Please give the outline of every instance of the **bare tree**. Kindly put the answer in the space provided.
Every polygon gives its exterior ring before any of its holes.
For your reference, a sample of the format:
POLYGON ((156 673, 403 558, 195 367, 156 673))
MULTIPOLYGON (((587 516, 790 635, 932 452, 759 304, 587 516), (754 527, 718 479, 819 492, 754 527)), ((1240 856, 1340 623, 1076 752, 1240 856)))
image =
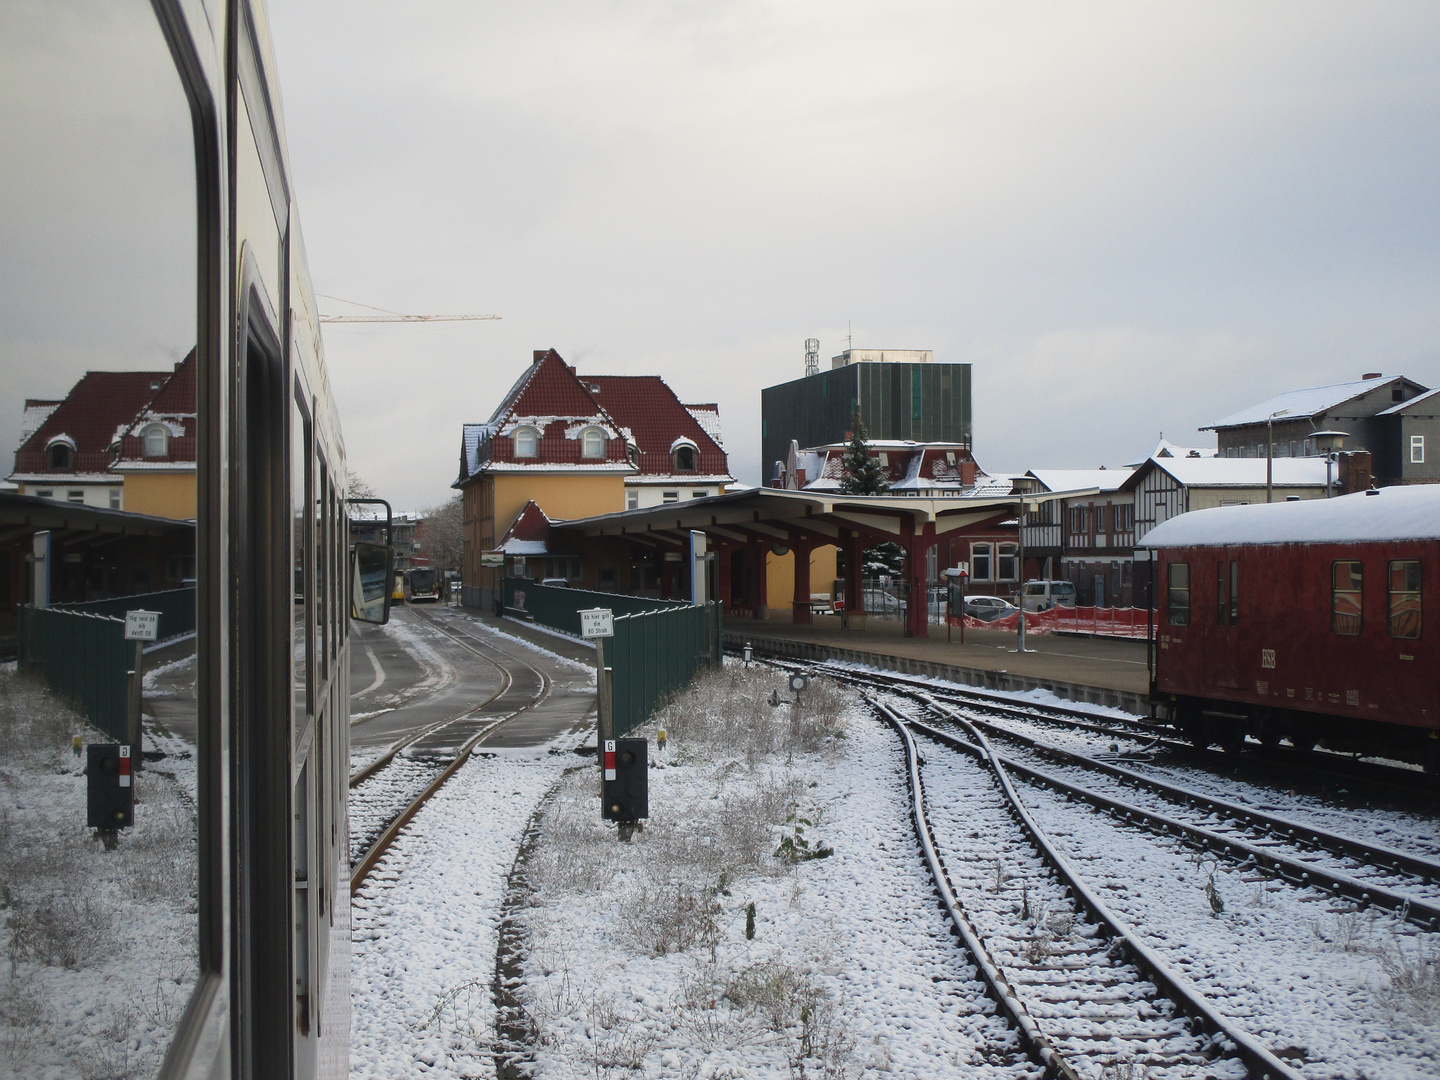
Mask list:
POLYGON ((423 550, 429 557, 432 565, 439 569, 460 569, 463 550, 463 526, 462 497, 458 495, 448 501, 424 511, 417 538, 423 550))
POLYGON ((349 498, 362 498, 366 499, 375 497, 375 492, 371 485, 357 473, 347 463, 346 470, 346 481, 349 498))

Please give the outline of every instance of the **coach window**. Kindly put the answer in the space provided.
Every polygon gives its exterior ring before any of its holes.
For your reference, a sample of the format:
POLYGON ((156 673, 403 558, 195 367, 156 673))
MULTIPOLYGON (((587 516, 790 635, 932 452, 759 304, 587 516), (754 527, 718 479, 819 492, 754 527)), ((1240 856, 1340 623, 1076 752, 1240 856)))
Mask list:
POLYGON ((1230 561, 1230 615, 1229 624, 1233 627, 1238 625, 1240 610, 1239 592, 1238 588, 1239 568, 1239 561, 1230 561))
MULTIPOLYGON (((230 809, 217 800, 212 735, 206 647, 219 620, 202 600, 199 655, 170 675, 171 685, 191 700, 190 722, 144 727, 138 747, 128 744, 124 711, 106 707, 124 692, 125 677, 72 638, 62 667, 56 641, 31 643, 35 673, 0 669, 0 697, 5 700, 0 870, 5 969, 0 975, 0 1076, 156 1076, 202 969, 220 986, 218 907, 206 885, 220 864, 211 825, 230 809), (103 789, 109 806, 87 807, 87 782, 103 789)), ((141 405, 122 401, 154 397, 146 372, 168 372, 197 345, 198 307, 196 129, 155 5, 145 1, 71 2, 0 3, 0 192, 0 248, 5 266, 0 335, 4 387, 12 397, 69 398, 99 441, 81 454, 75 412, 53 413, 7 448, 20 475, 57 470, 34 495, 70 504, 108 507, 120 477, 78 488, 59 481, 108 469, 112 436, 123 424, 127 433, 141 405)), ((152 566, 125 568, 105 543, 76 543, 62 555, 57 538, 51 601, 85 601, 87 588, 163 587, 170 553, 158 550, 152 566)), ((2 597, 14 603, 28 567, 13 552, 2 597)), ((196 550, 220 551, 202 501, 196 550)), ((206 599, 223 595, 213 564, 197 589, 206 599)), ((186 16, 216 7, 186 4, 186 16)))
POLYGON ((1362 628, 1363 604, 1363 564, 1359 561, 1336 561, 1332 566, 1332 629, 1334 633, 1347 636, 1360 635, 1362 628))
POLYGON ((317 439, 315 495, 312 500, 315 550, 312 563, 316 577, 313 596, 314 653, 313 658, 316 691, 314 705, 316 711, 320 711, 319 691, 324 686, 328 670, 329 639, 327 614, 329 602, 330 579, 327 555, 330 539, 326 532, 326 508, 329 498, 330 486, 328 474, 324 461, 319 459, 321 449, 317 439))
POLYGON ((1390 637, 1400 639, 1417 639, 1421 636, 1422 624, 1422 569, 1419 560, 1390 561, 1388 569, 1388 620, 1390 637))
POLYGON ((310 549, 306 511, 309 501, 307 480, 311 473, 310 442, 310 421, 306 410, 298 398, 292 401, 291 434, 291 471, 293 611, 293 692, 294 710, 297 717, 302 717, 310 711, 308 688, 308 661, 310 650, 306 604, 307 587, 306 576, 310 549))
POLYGON ((1223 627, 1228 625, 1230 605, 1229 596, 1229 581, 1227 563, 1221 559, 1217 564, 1217 624, 1223 627))
POLYGON ((1170 563, 1167 570, 1168 623, 1174 626, 1188 626, 1190 619, 1189 563, 1170 563))

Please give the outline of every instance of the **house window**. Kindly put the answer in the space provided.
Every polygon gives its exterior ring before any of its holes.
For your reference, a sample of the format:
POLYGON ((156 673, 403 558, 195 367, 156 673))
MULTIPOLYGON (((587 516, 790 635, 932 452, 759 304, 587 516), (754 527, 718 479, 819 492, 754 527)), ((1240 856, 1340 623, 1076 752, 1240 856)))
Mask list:
POLYGON ((513 449, 515 458, 535 458, 538 454, 538 432, 534 428, 522 427, 515 430, 513 434, 513 449))
POLYGON ((1082 506, 1071 508, 1071 532, 1074 534, 1085 534, 1087 531, 1087 508, 1082 506))
POLYGON ((109 508, 117 510, 121 508, 121 491, 118 489, 110 489, 109 494, 109 508))
POLYGON ((1425 437, 1421 434, 1417 434, 1410 437, 1410 462, 1414 464, 1423 464, 1425 460, 1425 437))
POLYGON ((638 508, 639 504, 639 492, 635 490, 627 491, 627 509, 633 510, 638 508))
POLYGON ((69 470, 72 466, 72 448, 67 444, 62 442, 53 444, 48 448, 49 468, 59 470, 69 470))
POLYGON ((603 459, 605 455, 606 433, 598 428, 590 428, 585 430, 582 436, 582 457, 589 459, 603 459))
POLYGON ((1388 568, 1389 602, 1389 633, 1392 638, 1409 639, 1418 639, 1421 635, 1422 600, 1421 595, 1422 578, 1421 563, 1417 560, 1390 561, 1388 568))
POLYGON ((692 499, 699 499, 707 497, 707 492, 702 490, 698 491, 692 491, 691 496, 692 499))
POLYGON ((84 499, 84 494, 83 490, 76 490, 72 489, 67 492, 67 501, 71 503, 83 503, 84 499))
POLYGON ((152 424, 144 429, 141 434, 142 452, 143 457, 162 457, 168 455, 170 432, 163 424, 152 424))
POLYGON ((1013 582, 1019 580, 1018 544, 1003 542, 998 545, 996 581, 1013 582))
POLYGON ((639 464, 639 457, 640 453, 637 445, 631 444, 627 446, 627 457, 631 465, 638 468, 639 464))
POLYGON ((597 585, 599 589, 606 591, 613 591, 617 586, 617 578, 616 569, 613 564, 603 564, 598 568, 597 577, 597 585))
POLYGON ((695 448, 690 446, 683 446, 676 448, 674 455, 674 468, 676 472, 695 472, 697 469, 695 448))
POLYGON ((667 491, 662 493, 662 502, 666 503, 670 503, 678 501, 679 495, 678 491, 667 491))
POLYGON ((1168 623, 1174 626, 1188 626, 1190 613, 1189 584, 1189 563, 1171 563, 1167 568, 1168 623))
POLYGON ((35 492, 36 497, 49 499, 54 497, 54 491, 51 489, 42 489, 35 492))
POLYGON ((1334 633, 1347 636, 1360 635, 1362 627, 1363 595, 1363 564, 1358 561, 1337 561, 1332 564, 1332 629, 1334 633))
POLYGON ((971 543, 971 581, 993 581, 992 559, 993 545, 989 543, 971 543))
POLYGON ((195 557, 190 555, 169 556, 167 560, 167 580, 178 582, 188 580, 193 580, 196 576, 195 557))

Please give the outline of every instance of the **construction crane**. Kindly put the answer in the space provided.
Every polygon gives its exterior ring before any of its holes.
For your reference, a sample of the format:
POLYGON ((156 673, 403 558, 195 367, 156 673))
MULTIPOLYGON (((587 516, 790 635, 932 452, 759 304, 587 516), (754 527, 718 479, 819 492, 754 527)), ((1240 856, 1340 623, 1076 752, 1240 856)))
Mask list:
POLYGON ((499 320, 501 316, 495 314, 475 315, 471 314, 453 315, 408 315, 369 305, 323 294, 316 294, 321 297, 343 303, 366 308, 382 314, 370 315, 319 315, 320 323, 391 323, 499 320))

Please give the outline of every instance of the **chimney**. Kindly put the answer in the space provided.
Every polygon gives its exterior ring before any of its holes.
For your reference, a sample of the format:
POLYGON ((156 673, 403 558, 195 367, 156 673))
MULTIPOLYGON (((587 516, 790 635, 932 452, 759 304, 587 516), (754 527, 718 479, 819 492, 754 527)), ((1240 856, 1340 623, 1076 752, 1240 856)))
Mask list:
POLYGON ((1371 454, 1367 451, 1341 451, 1338 456, 1339 464, 1338 479, 1342 494, 1351 494, 1369 489, 1372 481, 1371 464, 1371 454))
POLYGON ((1378 372, 1369 372, 1363 374, 1362 379, 1366 381, 1381 378, 1384 373, 1378 372))

